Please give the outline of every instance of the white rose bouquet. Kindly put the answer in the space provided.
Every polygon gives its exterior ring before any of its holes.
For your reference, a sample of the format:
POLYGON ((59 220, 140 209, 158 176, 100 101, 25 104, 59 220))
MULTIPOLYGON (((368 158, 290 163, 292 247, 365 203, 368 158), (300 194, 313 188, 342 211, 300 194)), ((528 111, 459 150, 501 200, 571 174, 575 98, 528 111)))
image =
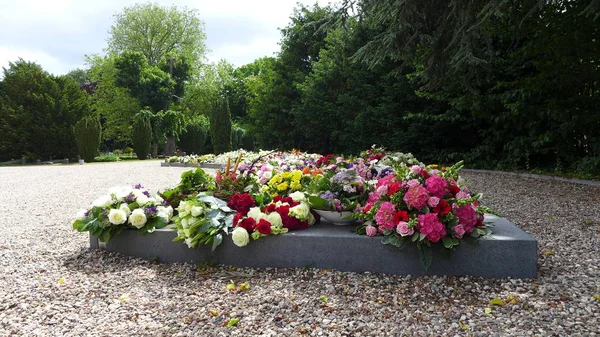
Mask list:
POLYGON ((235 211, 228 207, 226 202, 202 192, 195 196, 184 200, 180 202, 177 208, 178 215, 173 218, 178 235, 173 241, 183 241, 187 244, 189 248, 194 248, 200 245, 207 245, 212 244, 213 252, 219 244, 223 241, 223 234, 229 235, 232 230, 235 211))
POLYGON ((166 227, 170 221, 173 214, 173 208, 168 203, 159 196, 151 196, 149 192, 139 184, 133 187, 114 187, 109 190, 109 194, 102 196, 95 200, 87 210, 80 211, 76 219, 73 224, 74 229, 80 232, 89 231, 103 242, 107 242, 114 236, 121 232, 125 228, 134 228, 144 233, 150 233, 157 229, 166 227))

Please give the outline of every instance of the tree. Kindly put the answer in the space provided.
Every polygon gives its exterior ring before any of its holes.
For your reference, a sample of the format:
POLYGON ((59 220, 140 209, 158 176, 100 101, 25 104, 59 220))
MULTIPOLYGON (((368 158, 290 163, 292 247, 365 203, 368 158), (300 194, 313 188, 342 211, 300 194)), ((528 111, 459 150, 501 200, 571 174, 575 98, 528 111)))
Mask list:
POLYGON ((115 15, 115 23, 111 27, 108 42, 108 51, 118 54, 128 51, 142 53, 150 66, 157 66, 173 55, 185 57, 193 69, 197 69, 203 61, 206 50, 204 42, 206 38, 203 28, 203 23, 200 19, 198 11, 174 6, 168 7, 162 7, 152 3, 138 4, 131 7, 126 7, 123 12, 115 15))
POLYGON ((78 152, 81 158, 88 162, 92 162, 97 154, 101 139, 101 125, 96 116, 88 116, 83 118, 74 125, 73 130, 77 144, 78 152))

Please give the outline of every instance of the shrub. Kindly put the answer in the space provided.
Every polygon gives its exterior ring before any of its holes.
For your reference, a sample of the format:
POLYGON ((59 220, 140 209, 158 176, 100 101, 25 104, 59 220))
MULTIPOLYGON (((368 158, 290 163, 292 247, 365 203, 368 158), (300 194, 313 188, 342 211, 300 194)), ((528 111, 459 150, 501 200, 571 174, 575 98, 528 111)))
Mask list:
POLYGON ((79 156, 86 161, 90 162, 94 160, 101 142, 101 126, 99 120, 95 117, 89 116, 83 118, 76 123, 73 128, 77 145, 79 156))
POLYGON ((137 117, 134 123, 133 128, 133 133, 132 138, 135 151, 137 158, 141 160, 145 160, 148 156, 150 152, 150 147, 152 139, 152 129, 151 124, 149 119, 144 117, 137 117))

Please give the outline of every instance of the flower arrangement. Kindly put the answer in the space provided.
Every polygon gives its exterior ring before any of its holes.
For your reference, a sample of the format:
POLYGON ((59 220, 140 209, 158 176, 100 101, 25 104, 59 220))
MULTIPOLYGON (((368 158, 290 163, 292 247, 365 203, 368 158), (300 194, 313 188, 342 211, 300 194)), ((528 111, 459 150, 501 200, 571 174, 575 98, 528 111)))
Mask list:
POLYGON ((80 212, 73 224, 73 228, 79 232, 88 231, 98 238, 103 242, 108 242, 111 238, 119 233, 125 228, 134 228, 143 233, 150 233, 157 229, 166 227, 173 215, 173 208, 164 200, 159 196, 151 196, 149 192, 138 184, 132 188, 130 187, 116 187, 111 189, 108 194, 98 198, 91 205, 89 209, 80 212))
POLYGON ((232 233, 233 243, 240 247, 246 246, 252 237, 253 241, 268 235, 274 235, 286 233, 290 230, 294 230, 305 229, 316 222, 316 218, 311 212, 305 195, 301 192, 294 192, 287 197, 277 196, 270 202, 260 208, 254 198, 248 194, 237 194, 232 197, 228 205, 237 211, 234 217, 233 222, 234 229, 232 233))
POLYGON ((382 243, 402 248, 408 243, 415 242, 420 253, 423 266, 427 269, 431 263, 431 247, 440 242, 445 253, 449 253, 453 247, 459 245, 460 240, 468 236, 476 237, 490 233, 483 223, 484 213, 495 213, 488 208, 479 204, 480 193, 472 196, 466 187, 461 188, 458 183, 458 175, 463 163, 459 163, 442 171, 415 165, 410 167, 399 165, 395 167, 394 172, 379 180, 374 191, 370 193, 367 203, 357 217, 366 221, 357 231, 370 236, 382 235, 382 243))
POLYGON ((213 252, 219 244, 223 241, 223 234, 227 235, 231 232, 235 211, 228 207, 226 203, 221 200, 202 192, 195 196, 182 201, 177 208, 178 215, 174 218, 175 226, 178 236, 172 241, 184 241, 189 248, 194 248, 200 245, 212 245, 213 252))
POLYGON ((337 165, 335 169, 326 170, 323 174, 315 175, 308 189, 312 195, 309 199, 312 207, 321 210, 328 210, 340 212, 345 211, 353 211, 355 207, 366 200, 368 195, 369 190, 368 185, 364 178, 357 174, 356 170, 352 168, 347 169, 337 165))
POLYGON ((179 185, 158 194, 163 198, 174 208, 178 208, 180 201, 188 198, 188 197, 196 195, 201 192, 212 191, 216 190, 215 182, 215 178, 208 174, 200 168, 196 168, 198 169, 186 171, 181 174, 181 179, 179 185))

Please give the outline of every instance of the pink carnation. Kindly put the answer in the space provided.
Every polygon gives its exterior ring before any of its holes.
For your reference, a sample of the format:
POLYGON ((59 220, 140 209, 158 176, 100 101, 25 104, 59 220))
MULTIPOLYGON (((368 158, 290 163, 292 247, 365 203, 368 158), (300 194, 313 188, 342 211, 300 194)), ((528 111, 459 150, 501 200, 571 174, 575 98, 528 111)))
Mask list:
POLYGON ((376 192, 378 194, 381 196, 383 195, 387 195, 388 191, 388 187, 387 185, 384 185, 377 187, 376 192))
POLYGON ((467 193, 463 191, 461 191, 457 193, 456 196, 457 199, 466 199, 471 197, 470 194, 467 193))
POLYGON ((414 228, 408 228, 408 223, 404 221, 400 221, 396 228, 397 233, 404 237, 405 236, 410 236, 414 234, 414 228))
POLYGON ((423 168, 417 165, 414 165, 410 167, 411 171, 416 174, 418 175, 422 175, 423 169, 423 168))
POLYGON ((431 197, 430 197, 428 201, 428 205, 433 208, 434 208, 439 204, 440 200, 440 198, 433 196, 431 197))
POLYGON ((411 179, 413 180, 409 180, 406 184, 409 188, 413 187, 417 187, 417 186, 421 185, 419 181, 415 179, 411 179))
POLYGON ((459 220, 459 224, 464 226, 465 233, 471 233, 474 227, 477 223, 477 215, 472 205, 465 205, 456 209, 455 214, 459 220))
POLYGON ((448 182, 444 178, 437 175, 433 175, 427 179, 425 183, 427 187, 427 190, 433 195, 439 198, 443 198, 445 196, 447 187, 448 187, 448 182))
POLYGON ((422 214, 418 216, 418 221, 417 228, 419 232, 423 233, 428 240, 435 243, 441 240, 446 234, 445 225, 438 220, 437 214, 433 213, 428 213, 426 214, 422 214))
POLYGON ((406 203, 408 205, 418 210, 422 209, 426 206, 430 196, 428 191, 424 187, 419 185, 419 186, 409 188, 403 199, 406 203))
POLYGON ((366 234, 371 237, 375 236, 377 233, 377 228, 371 225, 368 225, 366 228, 366 234))
POLYGON ((396 179, 396 176, 392 174, 390 174, 383 178, 378 180, 376 186, 378 188, 382 186, 388 186, 394 183, 396 179))
POLYGON ((455 232, 454 233, 452 236, 455 238, 461 239, 465 233, 465 231, 464 226, 459 224, 455 226, 451 229, 455 232))
POLYGON ((391 230, 395 227, 394 221, 395 207, 393 203, 389 202, 383 202, 380 207, 375 217, 376 222, 381 228, 391 230))

